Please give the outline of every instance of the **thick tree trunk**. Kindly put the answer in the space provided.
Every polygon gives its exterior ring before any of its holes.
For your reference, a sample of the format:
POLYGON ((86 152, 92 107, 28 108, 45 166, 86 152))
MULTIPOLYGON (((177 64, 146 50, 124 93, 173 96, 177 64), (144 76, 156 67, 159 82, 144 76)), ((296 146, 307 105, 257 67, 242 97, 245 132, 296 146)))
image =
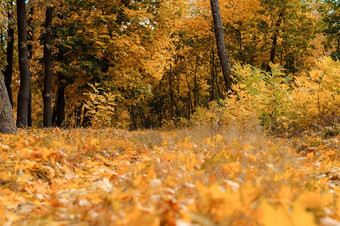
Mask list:
POLYGON ((52 108, 51 104, 52 86, 52 55, 51 51, 52 39, 52 14, 53 10, 51 6, 48 6, 46 10, 45 34, 44 47, 44 64, 45 68, 44 87, 43 95, 44 109, 44 118, 43 123, 44 127, 52 127, 52 108))
POLYGON ((216 40, 218 53, 222 70, 223 77, 225 82, 226 89, 227 93, 231 88, 231 77, 230 79, 231 74, 231 70, 230 66, 229 57, 226 51, 226 48, 224 35, 220 11, 218 0, 210 0, 211 8, 213 17, 214 25, 215 36, 216 40))
POLYGON ((13 21, 13 8, 12 10, 13 5, 13 1, 10 1, 10 4, 8 8, 8 28, 7 47, 7 64, 5 72, 5 83, 9 97, 10 102, 13 107, 13 98, 11 84, 12 84, 13 64, 14 43, 14 25, 12 21, 13 21))
POLYGON ((4 82, 2 74, 0 70, 0 133, 11 134, 16 134, 17 132, 15 121, 13 114, 12 106, 10 102, 7 90, 4 82))
POLYGON ((17 118, 17 127, 24 128, 28 126, 28 122, 30 91, 30 74, 28 58, 27 36, 26 13, 25 0, 17 0, 17 12, 18 34, 19 56, 20 83, 19 93, 18 95, 17 118))

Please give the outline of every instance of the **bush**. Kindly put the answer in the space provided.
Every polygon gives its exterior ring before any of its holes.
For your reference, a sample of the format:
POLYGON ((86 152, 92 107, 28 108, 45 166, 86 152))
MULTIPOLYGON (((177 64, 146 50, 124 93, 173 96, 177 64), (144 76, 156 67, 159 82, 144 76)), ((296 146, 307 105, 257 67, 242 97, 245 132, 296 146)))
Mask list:
POLYGON ((336 134, 339 129, 340 97, 340 61, 334 61, 329 57, 323 57, 317 61, 314 67, 308 71, 294 77, 286 75, 283 68, 277 64, 271 64, 271 72, 269 73, 249 65, 235 65, 233 78, 234 82, 233 88, 234 92, 225 100, 211 103, 209 109, 198 108, 191 118, 191 124, 196 125, 209 125, 214 126, 227 125, 234 121, 244 126, 253 126, 249 124, 254 122, 254 118, 258 119, 263 127, 268 131, 273 131, 277 133, 287 131, 294 133, 304 130, 311 129, 323 130, 329 134, 336 134))
POLYGON ((109 91, 102 87, 97 84, 95 85, 89 84, 93 91, 85 94, 90 98, 84 102, 85 103, 82 110, 83 114, 82 115, 90 118, 90 121, 93 127, 99 128, 100 127, 105 126, 109 127, 113 125, 113 117, 115 113, 115 109, 116 103, 115 104, 116 96, 109 91))

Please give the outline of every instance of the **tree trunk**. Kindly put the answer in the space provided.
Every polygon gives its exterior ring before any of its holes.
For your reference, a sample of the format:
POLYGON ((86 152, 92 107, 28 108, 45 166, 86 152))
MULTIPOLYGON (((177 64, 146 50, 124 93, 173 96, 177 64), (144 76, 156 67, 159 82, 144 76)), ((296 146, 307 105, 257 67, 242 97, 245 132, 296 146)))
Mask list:
POLYGON ((210 0, 211 7, 213 18, 214 24, 214 28, 216 41, 218 53, 222 70, 222 72, 225 83, 227 94, 231 87, 231 77, 230 79, 231 74, 231 70, 230 66, 229 57, 226 51, 226 48, 222 23, 219 5, 218 0, 210 0))
POLYGON ((53 114, 53 125, 54 125, 58 127, 64 126, 63 125, 65 118, 65 99, 64 88, 65 90, 64 84, 60 81, 59 80, 57 96, 53 114))
POLYGON ((215 66, 214 62, 215 60, 214 49, 214 45, 212 45, 211 60, 211 71, 210 69, 211 77, 211 88, 210 101, 213 101, 215 98, 215 70, 214 71, 215 66))
POLYGON ((0 72, 0 133, 11 134, 16 134, 17 130, 15 125, 15 121, 13 113, 12 106, 10 102, 8 94, 3 78, 1 71, 0 72))
POLYGON ((266 71, 269 72, 271 69, 269 65, 270 62, 274 63, 274 61, 276 53, 278 33, 279 32, 278 28, 280 25, 283 17, 283 13, 280 13, 279 17, 275 25, 275 29, 274 32, 272 39, 272 46, 270 54, 270 59, 268 65, 267 63, 267 67, 266 71))
POLYGON ((194 75, 194 106, 196 110, 199 102, 199 95, 197 76, 197 70, 199 57, 197 55, 196 58, 195 66, 194 75))
POLYGON ((46 127, 52 127, 52 108, 51 104, 52 84, 52 55, 51 51, 52 39, 52 14, 53 10, 51 6, 48 6, 46 10, 45 34, 44 47, 44 64, 45 68, 44 87, 43 95, 44 109, 44 115, 43 126, 46 127))
POLYGON ((20 83, 19 93, 18 95, 17 118, 17 127, 24 128, 28 126, 28 116, 29 112, 28 110, 29 106, 30 92, 30 75, 28 57, 27 37, 26 14, 25 0, 17 0, 17 12, 18 34, 19 56, 20 83))
MULTIPOLYGON (((33 22, 34 12, 34 1, 29 1, 30 8, 29 11, 28 27, 27 32, 27 37, 28 45, 27 43, 28 49, 28 57, 29 63, 30 63, 33 57, 33 50, 34 32, 33 22)), ((28 111, 28 127, 32 127, 32 91, 30 88, 28 111)), ((30 70, 30 78, 32 78, 32 73, 30 70)))
POLYGON ((14 25, 12 21, 13 19, 13 8, 12 10, 13 5, 13 1, 10 1, 10 4, 8 8, 8 28, 7 47, 7 64, 5 72, 5 83, 9 97, 10 102, 13 107, 13 98, 11 84, 12 84, 13 64, 14 43, 14 25))
MULTIPOLYGON (((65 117, 65 104, 66 106, 65 99, 65 94, 66 82, 63 73, 59 71, 57 77, 58 75, 58 85, 57 98, 56 98, 53 110, 52 121, 53 126, 61 127, 64 125, 65 117)), ((57 56, 56 61, 61 63, 64 64, 64 58, 65 50, 63 46, 59 46, 58 52, 57 56)), ((58 18, 63 22, 64 18, 63 14, 57 14, 58 18)), ((59 27, 60 30, 63 30, 63 25, 62 23, 59 27)))
POLYGON ((243 64, 244 65, 246 64, 245 59, 244 50, 243 52, 242 38, 242 34, 240 30, 239 29, 235 29, 237 41, 238 41, 239 54, 239 58, 240 57, 243 64))
POLYGON ((3 28, 1 28, 0 33, 0 47, 2 52, 4 47, 5 46, 4 43, 4 33, 3 28))

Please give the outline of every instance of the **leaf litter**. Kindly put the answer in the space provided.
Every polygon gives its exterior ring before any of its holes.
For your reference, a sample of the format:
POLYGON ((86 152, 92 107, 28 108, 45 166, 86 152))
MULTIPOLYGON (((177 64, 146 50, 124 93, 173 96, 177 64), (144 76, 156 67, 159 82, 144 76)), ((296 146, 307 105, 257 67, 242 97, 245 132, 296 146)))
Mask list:
POLYGON ((26 131, 20 131, 18 136, 12 135, 0 135, 0 224, 5 225, 177 225, 183 226, 198 225, 340 225, 339 157, 339 136, 326 141, 332 143, 311 148, 305 143, 303 150, 299 150, 297 143, 293 140, 266 137, 253 131, 243 130, 214 130, 206 128, 197 128, 172 131, 139 131, 79 129, 68 130, 54 129, 33 129, 26 131))

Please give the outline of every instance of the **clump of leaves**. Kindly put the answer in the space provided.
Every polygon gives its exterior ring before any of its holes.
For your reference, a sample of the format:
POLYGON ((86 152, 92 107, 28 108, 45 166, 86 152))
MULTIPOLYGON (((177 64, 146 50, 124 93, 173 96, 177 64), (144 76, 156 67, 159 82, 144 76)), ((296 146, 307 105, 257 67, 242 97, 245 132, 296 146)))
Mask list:
POLYGON ((92 88, 92 92, 85 93, 89 98, 89 99, 85 101, 82 111, 83 111, 83 116, 82 118, 86 117, 90 118, 91 125, 96 128, 105 127, 109 127, 113 125, 113 117, 115 113, 115 109, 117 96, 105 88, 96 83, 95 85, 91 84, 88 85, 92 88))

